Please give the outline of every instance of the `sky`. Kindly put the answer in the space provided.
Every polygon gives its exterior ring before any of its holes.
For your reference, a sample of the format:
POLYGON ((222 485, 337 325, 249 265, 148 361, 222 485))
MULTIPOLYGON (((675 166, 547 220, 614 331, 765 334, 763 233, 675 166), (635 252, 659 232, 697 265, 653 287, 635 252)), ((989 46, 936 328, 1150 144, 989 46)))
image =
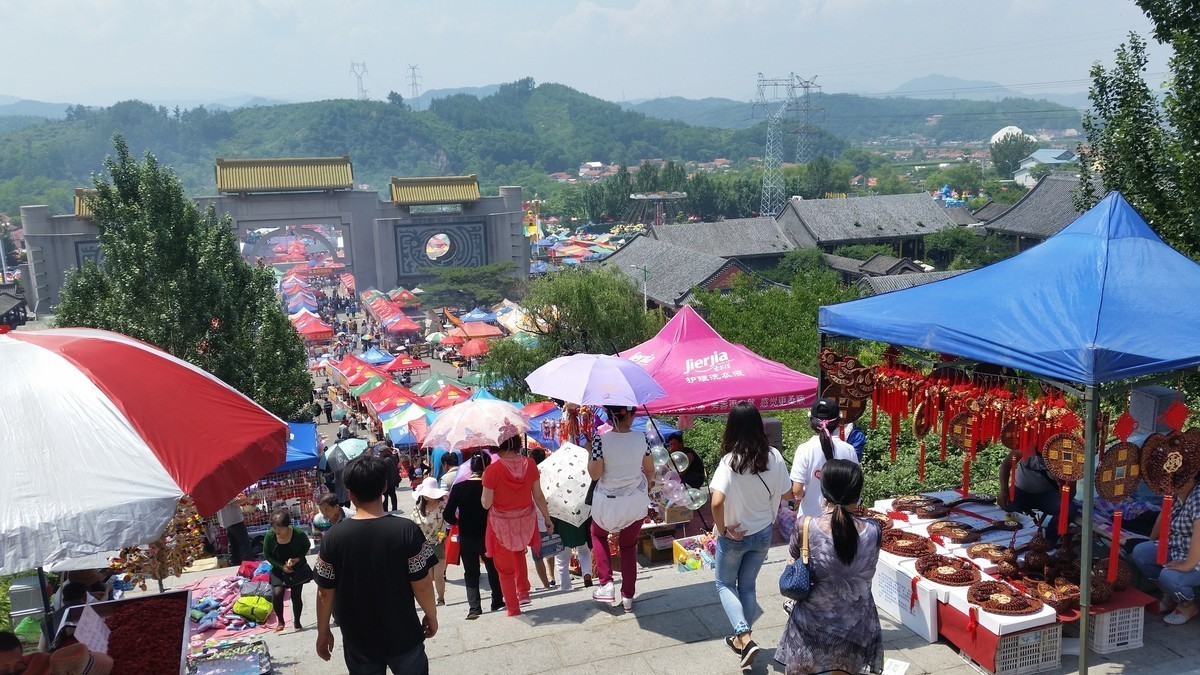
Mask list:
MULTIPOLYGON (((367 64, 364 84, 370 98, 383 99, 391 89, 409 97, 408 65, 419 65, 421 90, 498 84, 530 76, 538 82, 557 82, 608 100, 625 101, 666 96, 753 99, 758 76, 815 78, 826 92, 886 92, 913 78, 933 74, 992 81, 1024 91, 1081 92, 1088 88, 1088 71, 1095 60, 1110 65, 1114 50, 1131 30, 1149 37, 1150 23, 1130 0, 491 0, 0 0, 0 94, 45 101, 105 105, 120 100, 206 100, 249 95, 296 101, 356 97, 351 61, 367 64)), ((1152 44, 1149 78, 1156 83, 1166 70, 1167 48, 1152 44)))

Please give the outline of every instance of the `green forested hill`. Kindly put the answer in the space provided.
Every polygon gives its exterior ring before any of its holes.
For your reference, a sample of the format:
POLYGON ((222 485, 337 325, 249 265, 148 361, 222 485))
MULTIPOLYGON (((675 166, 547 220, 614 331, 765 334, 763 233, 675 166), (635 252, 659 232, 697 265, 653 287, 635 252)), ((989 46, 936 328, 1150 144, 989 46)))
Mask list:
MULTIPOLYGON (((633 164, 644 158, 706 162, 722 156, 736 161, 763 154, 765 122, 742 128, 691 125, 634 112, 558 84, 535 85, 529 78, 500 86, 494 94, 481 98, 465 94, 436 99, 427 110, 412 112, 406 105, 377 101, 334 100, 210 111, 202 107, 181 111, 130 100, 105 108, 67 107, 66 119, 0 128, 0 211, 16 215, 21 204, 48 203, 57 214, 71 209, 72 188, 90 185, 90 176, 101 169, 115 132, 123 135, 133 153, 153 152, 163 164, 172 166, 195 195, 214 192, 214 158, 352 156, 356 181, 382 190, 389 176, 477 174, 485 190, 512 183, 548 195, 548 172, 574 172, 582 161, 633 164)), ((821 98, 827 110, 814 139, 819 152, 837 157, 846 141, 920 129, 960 138, 1013 123, 1033 128, 1058 122, 1070 126, 1060 111, 1038 112, 1053 104, 1029 101, 993 103, 970 101, 881 100, 835 94, 821 98), (958 106, 931 127, 924 120, 942 105, 958 106), (1018 108, 1028 113, 1014 117, 1018 108)), ((795 149, 785 142, 789 162, 795 149)))
MULTIPOLYGON (((89 185, 91 173, 101 170, 114 133, 122 133, 134 153, 153 152, 162 163, 172 165, 190 190, 198 194, 215 191, 213 167, 215 157, 294 157, 351 155, 357 181, 381 189, 389 176, 477 173, 486 190, 501 184, 546 185, 545 173, 576 170, 582 161, 630 163, 649 158, 709 161, 718 156, 741 159, 762 153, 763 129, 738 130, 698 127, 648 117, 557 84, 536 85, 528 79, 505 85, 484 99, 461 95, 435 100, 427 111, 412 112, 406 106, 376 101, 335 100, 237 109, 232 111, 170 110, 131 100, 103 109, 70 108, 64 120, 48 121, 0 134, 0 212, 16 213, 21 204, 50 203, 56 213, 67 211, 72 187, 89 185)), ((841 151, 835 140, 831 152, 841 151)))
MULTIPOLYGON (((824 110, 814 115, 814 121, 831 134, 851 142, 856 142, 885 137, 897 137, 917 133, 938 141, 956 141, 973 142, 988 139, 994 132, 1007 125, 1016 125, 1028 131, 1039 129, 1061 130, 1070 128, 1081 129, 1081 114, 1076 109, 1042 100, 1007 98, 997 101, 943 99, 931 100, 897 97, 869 97, 850 94, 824 94, 814 98, 815 104, 824 110), (941 115, 932 126, 926 122, 935 115, 941 115)), ((761 121, 762 112, 755 118, 751 103, 718 98, 694 100, 674 97, 639 102, 626 108, 657 118, 735 129, 747 128, 761 121)))

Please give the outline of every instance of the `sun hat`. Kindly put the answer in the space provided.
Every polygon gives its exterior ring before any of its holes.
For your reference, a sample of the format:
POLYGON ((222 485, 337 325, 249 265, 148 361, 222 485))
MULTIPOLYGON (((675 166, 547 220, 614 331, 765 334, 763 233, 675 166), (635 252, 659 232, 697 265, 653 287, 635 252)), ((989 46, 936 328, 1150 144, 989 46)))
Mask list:
POLYGON ((423 497, 427 497, 433 499, 441 499, 447 495, 448 491, 439 487, 437 479, 429 477, 424 479, 420 486, 414 492, 414 501, 418 501, 423 497))

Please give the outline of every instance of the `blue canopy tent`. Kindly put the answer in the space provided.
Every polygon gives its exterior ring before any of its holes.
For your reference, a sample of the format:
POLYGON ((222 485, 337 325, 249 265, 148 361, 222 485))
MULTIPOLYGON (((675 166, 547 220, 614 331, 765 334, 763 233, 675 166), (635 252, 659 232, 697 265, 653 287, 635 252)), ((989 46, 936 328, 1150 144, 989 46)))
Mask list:
MULTIPOLYGON (((1081 395, 1086 409, 1082 550, 1091 552, 1099 396, 1110 392, 1101 384, 1200 366, 1200 291, 1200 265, 1165 244, 1119 193, 1114 192, 1046 242, 1006 260, 949 279, 819 309, 820 334, 886 342, 1018 369, 1047 379, 1055 385, 1081 395)), ((1081 602, 1080 635, 1088 631, 1092 565, 1083 565, 1080 582, 1081 602)), ((1080 672, 1087 669, 1087 649, 1082 649, 1079 662, 1080 672)))
POLYGON ((287 443, 285 462, 273 471, 277 472, 312 468, 318 465, 319 455, 318 451, 316 425, 312 423, 302 423, 288 422, 289 436, 287 443))
POLYGON ((395 358, 377 348, 373 347, 360 353, 357 358, 373 365, 380 365, 389 363, 395 358))
POLYGON ((493 322, 497 319, 495 314, 486 312, 480 308, 476 308, 458 317, 463 321, 474 321, 493 322))

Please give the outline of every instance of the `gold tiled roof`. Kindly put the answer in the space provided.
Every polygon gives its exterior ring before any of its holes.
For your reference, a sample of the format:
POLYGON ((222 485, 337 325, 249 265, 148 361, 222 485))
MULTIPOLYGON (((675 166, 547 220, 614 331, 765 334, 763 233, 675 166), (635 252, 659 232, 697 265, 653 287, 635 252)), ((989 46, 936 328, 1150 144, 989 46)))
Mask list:
POLYGON ((426 177, 404 178, 391 177, 391 198, 396 205, 426 205, 455 204, 475 202, 480 199, 480 192, 476 174, 464 176, 426 177))
POLYGON ((218 191, 227 193, 297 191, 340 189, 351 189, 354 184, 352 169, 349 154, 341 157, 318 158, 217 159, 215 171, 218 191))
POLYGON ((87 202, 87 198, 95 195, 97 191, 93 188, 76 188, 74 198, 74 216, 78 219, 92 219, 94 215, 91 205, 87 202))

